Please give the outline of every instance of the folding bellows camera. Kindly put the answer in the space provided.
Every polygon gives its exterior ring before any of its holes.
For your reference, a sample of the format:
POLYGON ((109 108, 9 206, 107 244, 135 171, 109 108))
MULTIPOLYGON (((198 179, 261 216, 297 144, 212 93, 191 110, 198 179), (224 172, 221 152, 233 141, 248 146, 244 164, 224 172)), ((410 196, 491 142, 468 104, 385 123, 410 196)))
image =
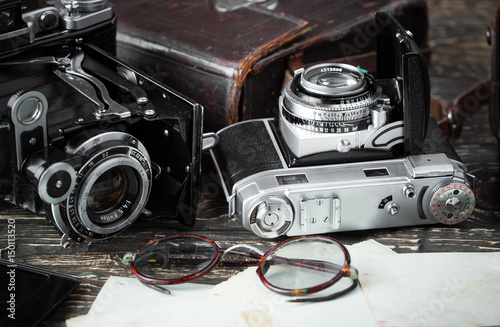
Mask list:
POLYGON ((428 72, 425 60, 409 32, 405 30, 388 13, 376 13, 377 74, 376 78, 359 68, 345 64, 325 63, 298 70, 286 85, 280 98, 278 119, 264 119, 244 121, 218 131, 219 143, 211 150, 229 205, 229 214, 238 218, 245 228, 264 238, 380 228, 440 223, 453 224, 466 220, 474 209, 473 176, 467 174, 466 168, 433 119, 429 118, 430 90, 428 72))
POLYGON ((201 168, 202 108, 196 103, 141 73, 102 50, 115 52, 116 19, 110 2, 105 0, 73 1, 10 1, 0 1, 0 156, 0 196, 5 200, 48 218, 62 232, 64 245, 70 239, 77 241, 102 239, 116 234, 130 225, 141 215, 148 218, 163 217, 176 217, 188 225, 193 225, 197 206, 201 168))

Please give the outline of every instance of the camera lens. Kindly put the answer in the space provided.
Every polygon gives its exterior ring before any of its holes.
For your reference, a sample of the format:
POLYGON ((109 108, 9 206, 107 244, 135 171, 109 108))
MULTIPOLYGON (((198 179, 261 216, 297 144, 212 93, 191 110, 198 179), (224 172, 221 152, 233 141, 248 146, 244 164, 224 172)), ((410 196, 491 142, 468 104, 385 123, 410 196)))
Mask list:
POLYGON ((92 159, 84 171, 88 170, 80 183, 80 189, 76 196, 78 217, 89 230, 99 230, 103 232, 108 230, 113 231, 113 225, 123 225, 136 219, 145 204, 145 200, 148 196, 149 182, 146 178, 146 172, 142 164, 133 158, 125 156, 118 152, 111 155, 116 148, 107 151, 92 159))
MULTIPOLYGON (((113 211, 122 200, 127 192, 131 193, 130 186, 137 186, 137 178, 131 169, 126 167, 116 167, 108 170, 99 177, 90 189, 87 200, 88 212, 98 215, 113 211)), ((101 223, 106 223, 106 221, 97 221, 101 223)))
POLYGON ((363 129, 367 129, 371 121, 371 110, 376 107, 382 90, 375 85, 373 78, 354 66, 343 64, 319 64, 302 71, 297 72, 293 79, 288 83, 283 92, 282 108, 281 109, 283 117, 290 123, 303 129, 321 133, 347 133, 363 129))
POLYGON ((81 238, 102 239, 120 232, 132 224, 145 209, 152 185, 152 171, 149 156, 145 148, 139 140, 126 133, 118 132, 106 132, 93 137, 83 142, 73 150, 74 160, 81 157, 81 164, 76 173, 76 179, 74 188, 62 205, 53 204, 52 211, 57 225, 61 227, 66 220, 72 228, 66 233, 76 239, 81 238))
POLYGON ((353 66, 338 64, 333 65, 329 64, 318 65, 306 70, 301 76, 300 83, 304 89, 311 93, 320 95, 347 96, 362 91, 366 84, 363 72, 353 66))

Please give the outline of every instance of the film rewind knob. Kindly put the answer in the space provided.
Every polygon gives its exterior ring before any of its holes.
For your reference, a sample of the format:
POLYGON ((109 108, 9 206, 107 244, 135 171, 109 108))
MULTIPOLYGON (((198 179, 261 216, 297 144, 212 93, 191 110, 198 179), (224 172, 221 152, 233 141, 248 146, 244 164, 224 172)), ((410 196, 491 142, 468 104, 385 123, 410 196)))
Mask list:
POLYGON ((273 238, 285 233, 288 229, 293 219, 293 210, 289 203, 286 199, 279 196, 269 195, 271 196, 263 196, 255 201, 252 207, 250 221, 251 230, 259 236, 267 238, 273 238))

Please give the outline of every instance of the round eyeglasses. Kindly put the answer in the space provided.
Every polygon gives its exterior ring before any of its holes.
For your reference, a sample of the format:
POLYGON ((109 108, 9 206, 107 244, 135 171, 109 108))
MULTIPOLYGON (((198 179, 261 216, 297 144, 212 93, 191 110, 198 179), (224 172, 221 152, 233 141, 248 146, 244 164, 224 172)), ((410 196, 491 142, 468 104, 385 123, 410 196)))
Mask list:
POLYGON ((292 238, 279 243, 264 253, 252 246, 243 244, 233 246, 223 251, 214 241, 199 235, 185 234, 179 234, 161 238, 148 242, 133 253, 126 254, 123 261, 130 266, 133 273, 142 283, 156 290, 166 293, 171 293, 164 286, 192 281, 206 274, 219 265, 229 265, 221 260, 228 254, 236 254, 252 258, 254 260, 231 262, 238 265, 251 264, 258 264, 257 273, 263 284, 269 289, 279 294, 298 297, 291 302, 307 302, 331 300, 349 292, 358 285, 358 271, 350 265, 350 254, 344 245, 329 237, 312 235, 292 238), (303 297, 324 290, 336 283, 343 277, 349 277, 352 281, 351 285, 344 289, 328 295, 317 297, 303 297), (244 252, 237 248, 245 248, 244 252))

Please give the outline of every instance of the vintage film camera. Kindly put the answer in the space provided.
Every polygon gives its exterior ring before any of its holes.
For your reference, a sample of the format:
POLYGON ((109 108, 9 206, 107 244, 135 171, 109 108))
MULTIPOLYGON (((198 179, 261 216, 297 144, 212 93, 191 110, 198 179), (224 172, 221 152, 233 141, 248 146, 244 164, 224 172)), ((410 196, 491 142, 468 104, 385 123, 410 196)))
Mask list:
POLYGON ((95 45, 113 43, 116 30, 115 18, 109 1, 89 1, 47 3, 36 1, 0 1, 1 24, 0 29, 0 145, 0 196, 5 200, 49 219, 63 234, 62 242, 99 240, 116 234, 132 224, 141 214, 146 218, 175 217, 189 225, 194 223, 197 205, 201 168, 202 110, 201 106, 121 62, 95 45))
POLYGON ((286 84, 281 96, 279 118, 244 121, 218 131, 219 143, 211 150, 229 205, 229 214, 238 218, 245 228, 264 238, 357 230, 438 223, 455 224, 468 218, 474 208, 473 177, 467 174, 465 167, 434 121, 429 119, 429 78, 425 60, 412 38, 389 14, 379 12, 376 16, 377 32, 377 80, 356 67, 340 64, 321 64, 297 71, 293 79, 286 84))

